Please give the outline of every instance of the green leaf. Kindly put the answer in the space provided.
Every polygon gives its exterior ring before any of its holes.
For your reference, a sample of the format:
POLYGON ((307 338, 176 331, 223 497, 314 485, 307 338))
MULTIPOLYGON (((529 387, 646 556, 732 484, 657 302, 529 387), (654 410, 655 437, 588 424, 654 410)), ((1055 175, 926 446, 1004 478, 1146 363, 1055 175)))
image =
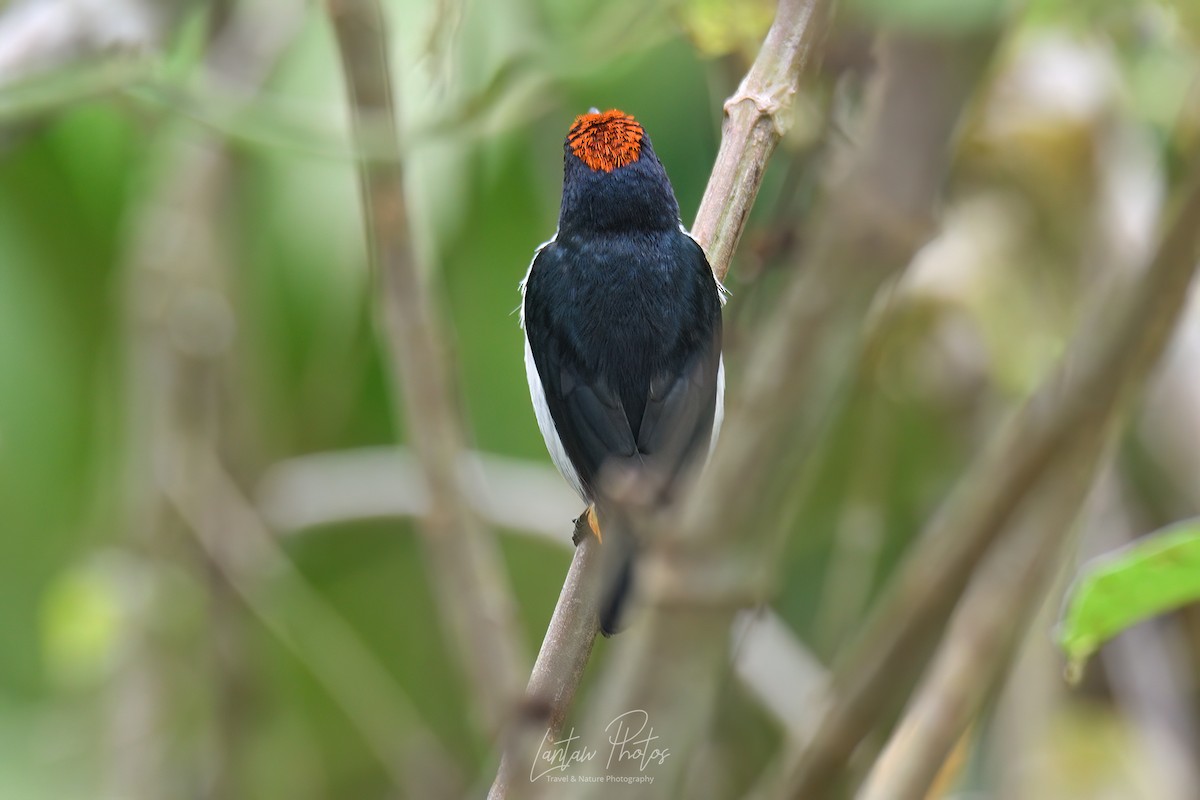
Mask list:
POLYGON ((1068 594, 1058 632, 1059 642, 1070 660, 1068 676, 1077 676, 1084 661, 1110 638, 1141 621, 1200 599, 1200 517, 1180 523, 1144 537, 1128 546, 1096 558, 1083 565, 1068 594))

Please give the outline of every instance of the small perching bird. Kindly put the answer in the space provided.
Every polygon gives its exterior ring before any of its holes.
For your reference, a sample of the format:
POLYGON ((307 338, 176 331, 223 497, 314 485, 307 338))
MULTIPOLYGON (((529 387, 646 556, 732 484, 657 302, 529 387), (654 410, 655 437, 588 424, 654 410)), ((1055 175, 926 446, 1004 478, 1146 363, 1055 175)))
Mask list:
POLYGON ((702 249, 683 227, 673 189, 644 129, 633 117, 618 110, 592 111, 575 119, 565 140, 563 189, 558 228, 553 238, 539 247, 521 286, 526 371, 538 425, 555 465, 587 504, 588 522, 603 546, 617 548, 620 563, 601 602, 600 629, 607 636, 616 631, 623 600, 632 583, 633 542, 604 540, 601 526, 622 511, 611 490, 611 475, 622 470, 650 484, 654 502, 665 502, 688 465, 706 458, 721 422, 724 384, 721 313, 722 292, 702 249))

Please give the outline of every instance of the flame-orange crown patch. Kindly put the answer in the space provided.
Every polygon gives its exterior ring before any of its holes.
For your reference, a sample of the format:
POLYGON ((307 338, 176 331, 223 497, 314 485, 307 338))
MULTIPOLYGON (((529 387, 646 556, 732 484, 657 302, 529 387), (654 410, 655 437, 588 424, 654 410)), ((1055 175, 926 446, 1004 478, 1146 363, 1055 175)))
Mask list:
POLYGON ((640 124, 631 116, 619 110, 613 109, 604 112, 583 114, 575 119, 568 134, 567 140, 573 154, 594 171, 610 172, 614 169, 637 161, 640 155, 641 144, 644 133, 640 124))

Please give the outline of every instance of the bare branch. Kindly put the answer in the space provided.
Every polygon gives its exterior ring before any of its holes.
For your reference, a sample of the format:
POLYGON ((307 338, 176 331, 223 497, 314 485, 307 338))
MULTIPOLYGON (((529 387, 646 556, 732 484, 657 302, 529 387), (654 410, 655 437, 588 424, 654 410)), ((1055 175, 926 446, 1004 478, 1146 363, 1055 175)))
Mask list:
POLYGON ((799 78, 819 47, 826 30, 830 4, 821 0, 782 0, 758 57, 734 94, 726 102, 721 145, 691 232, 704 248, 714 272, 723 281, 729 272, 733 255, 760 187, 767 162, 781 138, 791 128, 794 98, 799 89, 799 78))
MULTIPOLYGON (((1011 660, 1023 624, 1044 597, 1052 578, 1063 562, 1074 520, 1120 419, 1120 402, 1101 423, 1099 435, 1089 431, 1071 439, 1067 453, 1055 457, 1018 512, 1021 517, 1005 529, 1003 546, 992 547, 960 604, 931 669, 860 795, 865 800, 924 797, 943 761, 1011 660)), ((1154 363, 1143 365, 1139 374, 1146 376, 1154 363)), ((1182 311, 1181 304, 1172 310, 1176 318, 1182 311)), ((1120 369, 1116 361, 1108 361, 1109 366, 1120 369)), ((1122 284, 1131 280, 1127 269, 1122 284)), ((1198 219, 1183 222, 1194 227, 1198 219)), ((1086 329, 1079 341, 1087 342, 1086 329)), ((1149 355, 1156 360, 1160 352, 1149 355)))
POLYGON ((795 463, 811 450, 834 392, 849 374, 853 358, 823 359, 822 354, 854 341, 878 288, 905 266, 932 229, 932 211, 958 116, 989 54, 988 40, 931 40, 896 35, 881 48, 881 71, 871 90, 866 132, 823 216, 812 223, 816 241, 809 259, 792 283, 775 317, 768 323, 747 366, 741 397, 731 411, 714 457, 658 540, 649 542, 640 580, 649 608, 623 641, 587 724, 590 730, 626 708, 648 709, 663 737, 669 737, 680 767, 707 726, 725 660, 720 643, 738 607, 757 603, 768 591, 782 532, 772 516, 779 506, 780 480, 795 485, 795 463), (661 664, 686 662, 687 671, 663 670, 661 664), (904 160, 889 157, 897 151, 906 153, 904 160))
MULTIPOLYGON (((1195 155, 1180 211, 1161 242, 1150 268, 1119 300, 1114 309, 1095 314, 1079 333, 1058 368, 978 458, 930 524, 882 598, 835 682, 831 703, 812 742, 802 752, 790 773, 789 793, 814 798, 831 781, 890 700, 907 690, 907 677, 926 662, 928 642, 944 624, 973 570, 1031 490, 1080 448, 1104 435, 1141 385, 1163 351, 1184 304, 1200 246, 1200 156, 1195 155)), ((1093 472, 1103 447, 1092 447, 1076 467, 1093 472)))
MULTIPOLYGON (((409 449, 400 447, 369 447, 301 456, 276 463, 265 473, 256 493, 257 503, 270 525, 281 533, 292 533, 308 528, 370 519, 420 517, 428 514, 429 502, 421 480, 421 463, 409 449)), ((566 548, 570 542, 563 534, 563 522, 578 513, 579 499, 549 464, 475 451, 464 452, 460 467, 475 489, 469 497, 473 510, 486 521, 501 528, 531 534, 566 548)))
MULTIPOLYGON (((1027 685, 1010 700, 1025 695, 1033 675, 1008 670, 1016 649, 1027 648, 1037 653, 1050 671, 1059 657, 1044 633, 1045 617, 1056 612, 1043 601, 1047 591, 1060 592, 1063 566, 1073 562, 1075 547, 1065 522, 1077 505, 1083 481, 1091 472, 1087 459, 1074 454, 1066 467, 1055 466, 1018 512, 1021 518, 1002 533, 1003 541, 992 548, 956 610, 948 632, 926 677, 863 790, 864 798, 914 795, 946 754, 946 742, 965 727, 999 682, 1027 685), (1041 608, 1029 631, 1029 608, 1040 603, 1041 608), (1022 624, 1026 633, 1020 637, 1012 626, 1022 624), (1000 566, 1010 564, 1008 583, 1000 566), (951 662, 957 662, 961 670, 952 673, 951 662), (1049 582, 1051 571, 1060 577, 1049 582)), ((1107 676, 1117 699, 1138 723, 1140 748, 1163 782, 1158 791, 1164 797, 1188 797, 1188 787, 1199 785, 1189 753, 1194 752, 1195 737, 1189 719, 1174 699, 1183 691, 1165 647, 1170 625, 1147 625, 1121 635, 1104 650, 1107 676)), ((1095 232, 1084 247, 1085 270, 1108 284, 1133 280, 1150 260, 1158 236, 1162 173, 1153 150, 1134 138, 1115 134, 1107 129, 1095 158, 1099 188, 1095 203, 1095 232), (1130 192, 1132 180, 1143 192, 1130 192)), ((1086 548, 1097 553, 1126 543, 1136 528, 1115 470, 1110 467, 1092 490, 1083 521, 1076 523, 1086 548)), ((1015 748, 1038 748, 1028 735, 1039 726, 1038 717, 1051 712, 1041 697, 1032 708, 1011 709, 1015 748)), ((1170 372, 1177 377, 1193 371, 1165 355, 1154 380, 1161 387, 1170 372)), ((1186 440, 1186 412, 1158 416, 1159 420, 1170 420, 1172 441, 1186 440)), ((1187 344, 1190 315, 1186 310, 1173 337, 1174 356, 1187 344)), ((1142 401, 1144 423, 1151 417, 1142 401)))
MULTIPOLYGON (((167 166, 137 212, 126 255, 125 351, 128 355, 126 447, 127 545, 146 556, 146 572, 155 575, 168 564, 203 582, 214 611, 197 642, 218 655, 211 673, 215 711, 210 735, 214 745, 208 765, 213 793, 230 794, 244 743, 244 710, 236 699, 249 678, 235 657, 242 627, 227 582, 217 580, 178 523, 160 484, 164 476, 173 476, 195 446, 213 447, 222 439, 224 416, 216 412, 222 396, 220 373, 228 364, 234 324, 233 304, 227 290, 227 242, 217 224, 231 188, 232 164, 219 142, 179 137, 169 127, 156 153, 167 166)), ((154 632, 161 609, 149 605, 142 610, 146 618, 126 647, 126 662, 112 686, 112 742, 137 742, 136 746, 115 748, 109 759, 108 793, 129 798, 157 798, 179 786, 179 772, 187 773, 158 735, 180 709, 164 675, 166 657, 154 632)), ((252 11, 241 6, 217 26, 205 61, 225 81, 238 84, 253 95, 292 40, 300 15, 275 11, 268 26, 252 11), (230 47, 250 36, 257 42, 254 52, 230 59, 230 47)), ((0 62, 13 39, 0 35, 0 62)), ((67 3, 47 3, 47 12, 60 13, 67 3)), ((93 3, 92 13, 106 12, 93 3)))
MULTIPOLYGON (((403 448, 377 447, 308 455, 286 460, 270 468, 261 482, 257 504, 266 523, 280 533, 311 527, 366 519, 419 517, 427 513, 428 502, 420 486, 418 461, 403 448)), ((778 616, 766 607, 740 615, 731 636, 731 652, 737 677, 779 723, 798 737, 806 720, 804 713, 826 681, 825 669, 778 616)), ((515 533, 528 532, 549 543, 566 548, 571 546, 562 533, 561 520, 576 511, 578 500, 551 466, 482 452, 470 452, 462 468, 478 471, 480 493, 471 495, 477 511, 485 520, 515 533)), ((569 705, 562 692, 573 691, 584 662, 562 665, 554 659, 587 657, 555 643, 576 628, 595 624, 579 616, 580 581, 589 574, 591 554, 573 561, 562 591, 562 600, 542 646, 547 652, 531 680, 518 724, 544 734, 548 724, 557 733, 562 719, 545 719, 547 704, 552 712, 565 711, 569 705), (568 676, 569 682, 547 690, 560 676, 568 676)))
POLYGON ((265 626, 302 660, 341 706, 398 788, 418 786, 411 777, 415 769, 429 770, 430 760, 448 775, 454 775, 453 761, 427 732, 413 704, 348 624, 319 599, 293 568, 255 512, 210 451, 199 445, 186 454, 189 462, 163 476, 161 488, 204 548, 206 554, 265 626), (272 599, 268 602, 262 595, 269 590, 272 599), (269 583, 260 579, 267 574, 273 577, 269 583))
POLYGON ((372 265, 377 279, 378 319, 389 357, 395 393, 402 401, 395 410, 396 421, 404 426, 420 459, 431 508, 423 521, 424 540, 439 597, 439 605, 451 631, 463 669, 469 678, 487 729, 496 731, 513 706, 526 667, 515 609, 495 539, 471 510, 468 491, 457 465, 466 443, 456 410, 459 406, 450 360, 431 293, 414 261, 409 243, 383 12, 378 0, 329 0, 328 7, 344 66, 356 137, 365 136, 362 119, 383 120, 391 158, 359 164, 372 265))
POLYGON ((1005 547, 990 551, 965 593, 929 671, 859 793, 858 800, 923 800, 954 747, 1007 671, 1029 620, 1043 603, 1055 575, 1060 571, 1076 516, 1091 484, 1100 453, 1114 437, 1087 438, 1043 479, 1020 509, 1005 547))
MULTIPOLYGON (((829 0, 782 0, 760 54, 736 93, 726 105, 727 118, 723 130, 721 147, 692 232, 706 251, 715 274, 722 280, 728 272, 731 258, 759 188, 767 159, 790 124, 789 112, 804 69, 814 49, 824 33, 829 0)), ((534 683, 544 664, 585 664, 597 630, 594 624, 548 633, 534 670, 534 683)), ((590 581, 580 579, 565 585, 554 614, 555 621, 565 615, 564 606, 572 608, 575 619, 596 620, 599 595, 590 589, 590 581)), ((510 774, 504 765, 489 796, 495 800, 507 796, 510 774)), ((554 696, 570 702, 582 670, 557 678, 575 683, 554 696)), ((582 546, 577 551, 570 575, 583 574, 575 565, 588 555, 582 546)), ((553 707, 547 718, 562 721, 567 706, 553 707)), ((505 762, 511 761, 510 754, 522 744, 506 747, 505 762)))
POLYGON ((602 572, 602 556, 599 545, 588 529, 585 517, 579 516, 575 532, 579 542, 527 686, 524 700, 510 730, 506 732, 504 750, 497 776, 488 794, 489 800, 499 800, 510 795, 523 796, 534 789, 523 775, 526 766, 534 763, 534 755, 546 740, 554 741, 561 729, 590 656, 598 625, 598 580, 602 572))
MULTIPOLYGON (((128 321, 130 421, 129 465, 133 504, 130 544, 215 578, 209 590, 219 608, 247 607, 304 662, 358 731, 394 786, 420 796, 432 796, 414 765, 437 763, 443 787, 462 783, 453 762, 426 728, 406 694, 351 628, 317 596, 290 563, 218 461, 215 449, 225 443, 230 424, 222 402, 222 372, 230 366, 235 306, 227 291, 226 243, 216 224, 231 185, 232 165, 220 142, 168 136, 162 157, 172 165, 140 214, 128 255, 129 295, 128 321), (200 547, 176 536, 179 517, 200 547)), ((154 669, 153 642, 139 643, 135 661, 117 685, 118 724, 134 728, 121 740, 137 742, 124 750, 134 756, 114 758, 113 791, 124 797, 159 797, 179 787, 178 779, 166 774, 155 743, 164 727, 156 705, 169 701, 154 669)), ((214 75, 249 101, 291 41, 302 16, 242 3, 229 17, 210 46, 206 61, 214 75)), ((243 747, 231 687, 240 679, 237 668, 222 664, 215 674, 219 727, 212 735, 220 750, 208 766, 217 795, 235 793, 237 751, 243 747)), ((237 635, 240 617, 219 614, 210 628, 226 644, 237 635)))
MULTIPOLYGON (((895 35, 884 40, 879 48, 879 70, 868 91, 865 127, 858 148, 847 153, 825 213, 813 222, 814 244, 803 269, 788 290, 778 314, 761 332, 756 350, 747 365, 742 398, 731 410, 720 445, 684 510, 682 528, 699 540, 713 541, 738 535, 764 505, 762 494, 739 491, 738 486, 777 487, 780 480, 793 483, 794 469, 772 480, 785 458, 796 464, 820 424, 829 403, 814 402, 819 392, 831 392, 841 379, 831 380, 819 352, 856 339, 860 325, 879 288, 898 274, 933 231, 933 213, 959 114, 991 51, 987 37, 950 41, 895 35), (892 158, 895 152, 905 152, 905 159, 892 158)), ((748 548, 757 546, 764 529, 751 526, 751 540, 741 539, 748 548)))

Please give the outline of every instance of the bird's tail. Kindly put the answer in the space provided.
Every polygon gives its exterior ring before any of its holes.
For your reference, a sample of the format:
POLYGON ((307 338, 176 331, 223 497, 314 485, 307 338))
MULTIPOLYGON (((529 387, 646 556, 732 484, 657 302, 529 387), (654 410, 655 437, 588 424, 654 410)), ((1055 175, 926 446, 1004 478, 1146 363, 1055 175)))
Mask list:
POLYGON ((634 586, 638 546, 630 525, 631 521, 628 516, 608 506, 600 515, 603 534, 602 552, 603 578, 599 608, 599 629, 604 636, 609 637, 623 629, 623 615, 634 586))
POLYGON ((604 588, 599 611, 599 630, 606 637, 610 637, 621 630, 623 611, 633 586, 635 557, 633 548, 629 548, 626 552, 618 555, 619 562, 604 588))

